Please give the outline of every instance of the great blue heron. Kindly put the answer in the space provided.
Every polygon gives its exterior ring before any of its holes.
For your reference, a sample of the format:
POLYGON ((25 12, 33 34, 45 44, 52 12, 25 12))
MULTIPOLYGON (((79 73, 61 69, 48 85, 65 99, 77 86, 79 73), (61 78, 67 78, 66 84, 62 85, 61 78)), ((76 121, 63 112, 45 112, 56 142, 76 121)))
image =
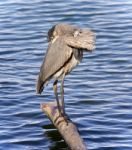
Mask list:
POLYGON ((64 83, 64 79, 66 75, 70 73, 73 68, 82 60, 84 50, 91 51, 94 49, 95 45, 95 34, 91 31, 88 29, 81 29, 77 27, 71 25, 65 24, 58 24, 54 26, 48 31, 48 39, 49 43, 47 51, 40 69, 40 72, 38 77, 37 86, 36 90, 38 94, 41 94, 45 85, 52 79, 54 79, 53 88, 57 103, 58 110, 60 115, 63 116, 65 115, 64 96, 64 87, 63 89, 64 83), (61 79, 61 93, 60 91, 61 97, 61 105, 58 96, 57 89, 57 84, 59 79, 61 79), (63 109, 61 109, 61 106, 62 106, 63 109))

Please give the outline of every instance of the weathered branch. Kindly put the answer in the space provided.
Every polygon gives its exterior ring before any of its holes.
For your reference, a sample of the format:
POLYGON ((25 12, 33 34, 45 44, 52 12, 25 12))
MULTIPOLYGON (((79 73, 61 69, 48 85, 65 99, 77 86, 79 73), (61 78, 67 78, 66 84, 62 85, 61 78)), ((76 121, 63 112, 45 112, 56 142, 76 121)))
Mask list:
POLYGON ((43 111, 48 117, 52 122, 54 125, 58 130, 62 136, 64 140, 67 144, 70 149, 73 150, 87 150, 86 146, 80 136, 77 128, 73 122, 67 118, 63 119, 65 118, 59 116, 59 113, 55 102, 53 103, 51 103, 41 104, 41 108, 43 111), (66 123, 65 119, 67 119, 67 122, 69 123, 66 123))

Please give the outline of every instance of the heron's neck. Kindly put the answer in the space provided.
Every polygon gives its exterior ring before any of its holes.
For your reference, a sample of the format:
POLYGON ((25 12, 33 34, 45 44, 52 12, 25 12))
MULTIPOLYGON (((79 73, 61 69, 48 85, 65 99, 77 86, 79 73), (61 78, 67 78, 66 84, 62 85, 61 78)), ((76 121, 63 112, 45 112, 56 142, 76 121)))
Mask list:
POLYGON ((73 54, 76 60, 77 59, 79 61, 81 61, 83 57, 83 50, 81 49, 73 49, 73 54))

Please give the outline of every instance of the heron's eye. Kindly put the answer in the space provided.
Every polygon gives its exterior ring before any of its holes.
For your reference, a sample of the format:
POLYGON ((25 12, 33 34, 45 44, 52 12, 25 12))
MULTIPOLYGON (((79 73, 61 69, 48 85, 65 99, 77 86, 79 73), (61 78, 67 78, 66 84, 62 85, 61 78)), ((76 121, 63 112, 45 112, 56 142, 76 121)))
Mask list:
POLYGON ((75 37, 77 37, 79 35, 79 31, 77 30, 76 30, 73 35, 75 37))

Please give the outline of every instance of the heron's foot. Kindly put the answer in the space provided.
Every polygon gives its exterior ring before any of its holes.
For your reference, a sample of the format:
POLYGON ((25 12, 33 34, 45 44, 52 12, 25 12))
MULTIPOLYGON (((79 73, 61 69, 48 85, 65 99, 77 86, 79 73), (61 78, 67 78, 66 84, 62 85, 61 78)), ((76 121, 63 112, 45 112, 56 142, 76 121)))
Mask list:
POLYGON ((59 112, 59 117, 63 117, 63 118, 67 125, 68 125, 68 122, 69 118, 66 114, 66 113, 59 112))

